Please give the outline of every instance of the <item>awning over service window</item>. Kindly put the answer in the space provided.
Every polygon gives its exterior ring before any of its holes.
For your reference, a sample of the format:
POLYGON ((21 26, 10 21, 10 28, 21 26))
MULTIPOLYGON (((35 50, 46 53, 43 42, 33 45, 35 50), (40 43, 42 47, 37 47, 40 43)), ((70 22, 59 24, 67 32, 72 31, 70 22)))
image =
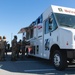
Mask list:
POLYGON ((34 28, 33 27, 31 24, 30 26, 23 28, 21 28, 19 32, 18 33, 18 34, 26 32, 30 32, 30 29, 34 28))
POLYGON ((27 31, 29 27, 24 27, 26 28, 21 28, 19 32, 18 33, 18 34, 23 33, 27 31))

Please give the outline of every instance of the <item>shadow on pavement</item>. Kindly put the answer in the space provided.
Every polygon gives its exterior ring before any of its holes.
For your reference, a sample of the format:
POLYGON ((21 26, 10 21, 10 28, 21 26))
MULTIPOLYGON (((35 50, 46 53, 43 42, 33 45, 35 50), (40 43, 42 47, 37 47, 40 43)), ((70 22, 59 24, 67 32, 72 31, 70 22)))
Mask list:
POLYGON ((21 60, 20 58, 16 61, 10 61, 11 59, 11 54, 10 54, 6 56, 6 61, 4 61, 0 62, 0 69, 3 70, 10 72, 12 72, 16 73, 14 72, 19 73, 24 73, 25 74, 26 73, 30 75, 30 74, 34 74, 37 75, 35 74, 39 75, 43 74, 44 75, 68 75, 75 74, 75 67, 69 68, 67 68, 67 69, 63 71, 59 71, 55 70, 53 66, 52 66, 48 60, 41 59, 39 58, 31 57, 29 58, 25 57, 24 60, 21 60))

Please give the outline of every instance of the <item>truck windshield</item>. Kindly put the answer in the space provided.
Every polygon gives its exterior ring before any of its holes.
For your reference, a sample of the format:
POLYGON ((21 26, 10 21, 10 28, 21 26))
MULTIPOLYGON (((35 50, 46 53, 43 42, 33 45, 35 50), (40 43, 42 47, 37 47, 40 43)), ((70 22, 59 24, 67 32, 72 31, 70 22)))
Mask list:
POLYGON ((60 26, 71 27, 71 28, 75 28, 75 16, 74 15, 70 15, 66 14, 55 13, 56 18, 60 26))

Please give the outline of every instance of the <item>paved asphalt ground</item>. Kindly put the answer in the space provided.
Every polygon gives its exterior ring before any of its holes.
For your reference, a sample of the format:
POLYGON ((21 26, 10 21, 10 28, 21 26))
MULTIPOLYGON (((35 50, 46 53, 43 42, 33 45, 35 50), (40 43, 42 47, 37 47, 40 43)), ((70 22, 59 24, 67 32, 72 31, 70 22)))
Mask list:
POLYGON ((18 59, 18 61, 12 62, 14 61, 10 61, 11 56, 10 55, 9 53, 6 57, 6 61, 0 62, 0 75, 75 75, 75 69, 74 65, 71 66, 70 64, 68 68, 65 69, 67 70, 62 71, 58 71, 54 69, 54 67, 50 64, 48 60, 41 59, 32 57, 28 58, 24 57, 26 58, 24 60, 18 59))

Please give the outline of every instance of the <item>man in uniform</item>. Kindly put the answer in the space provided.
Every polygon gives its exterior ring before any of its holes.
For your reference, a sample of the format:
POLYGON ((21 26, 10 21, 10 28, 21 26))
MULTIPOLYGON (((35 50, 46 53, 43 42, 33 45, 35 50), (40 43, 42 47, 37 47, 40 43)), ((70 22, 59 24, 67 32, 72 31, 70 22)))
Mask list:
POLYGON ((17 58, 19 58, 19 53, 21 49, 22 43, 21 38, 17 44, 17 58))
POLYGON ((0 37, 0 61, 1 61, 5 60, 3 59, 4 51, 4 43, 1 36, 0 37))
POLYGON ((7 37, 3 36, 3 41, 4 45, 3 50, 3 58, 5 61, 5 54, 7 42, 6 43, 6 38, 7 37))
POLYGON ((22 59, 24 59, 25 53, 25 49, 26 43, 26 39, 27 38, 23 37, 22 46, 22 59))
POLYGON ((13 40, 12 41, 12 52, 11 61, 16 61, 17 60, 16 56, 17 46, 17 36, 15 35, 13 40))

